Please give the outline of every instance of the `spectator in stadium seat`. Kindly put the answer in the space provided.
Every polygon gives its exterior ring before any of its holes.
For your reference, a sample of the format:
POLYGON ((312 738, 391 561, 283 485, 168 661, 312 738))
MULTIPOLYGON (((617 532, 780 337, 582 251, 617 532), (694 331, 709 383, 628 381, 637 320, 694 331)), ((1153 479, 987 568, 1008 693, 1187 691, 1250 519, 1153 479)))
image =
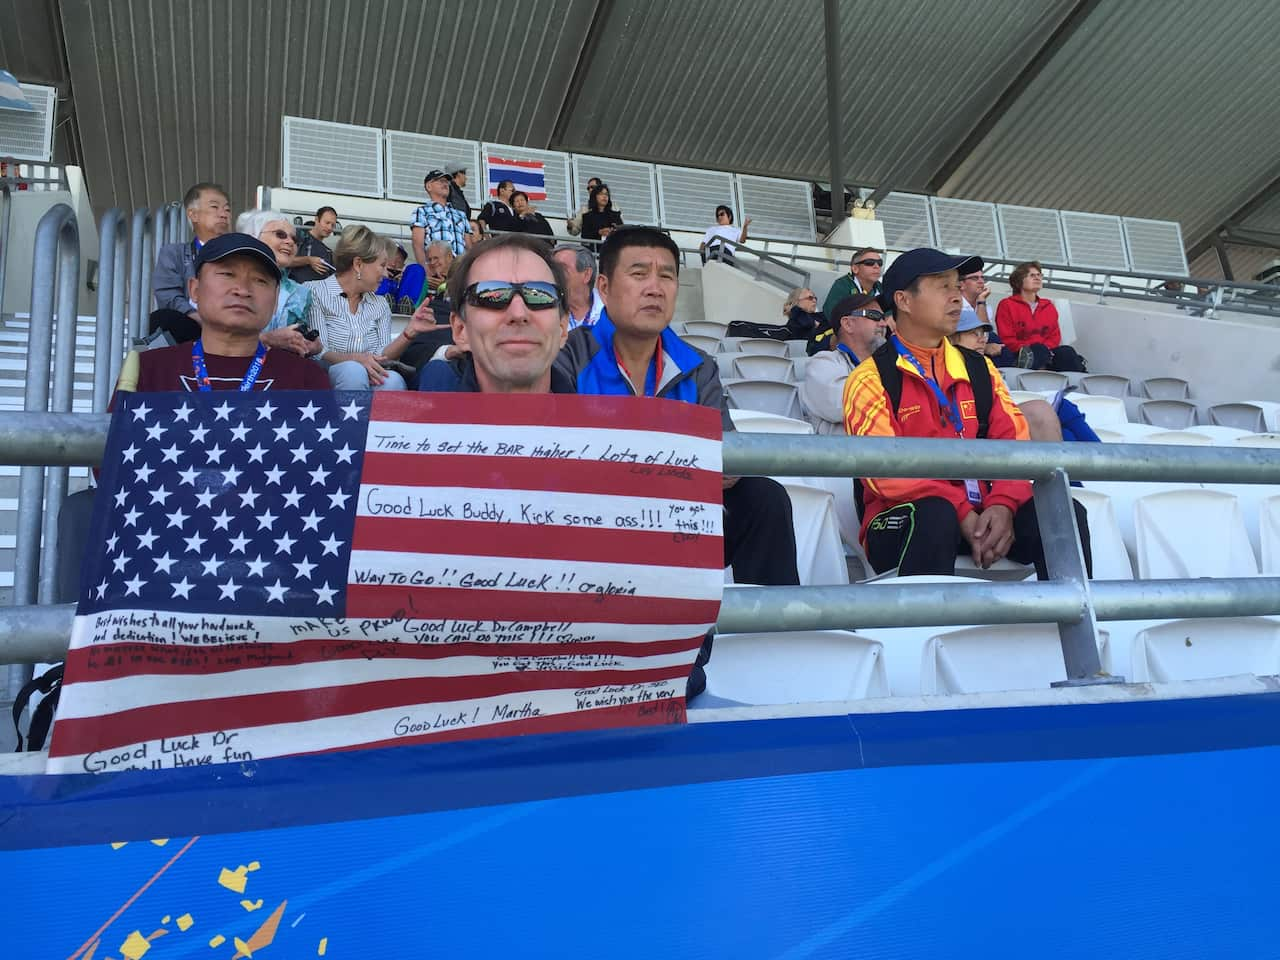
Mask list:
MULTIPOLYGON (((961 277, 962 309, 958 332, 982 328, 985 334, 980 351, 998 367, 1016 366, 1017 354, 1005 348, 995 332, 988 305, 991 290, 981 268, 961 277)), ((966 343, 972 349, 976 348, 966 343)))
MULTIPOLYGON (((555 365, 572 377, 579 393, 658 397, 699 404, 719 410, 725 430, 733 430, 715 360, 684 342, 670 329, 678 288, 679 249, 669 236, 652 227, 634 226, 613 231, 601 248, 598 288, 606 308, 595 325, 572 331, 555 365)), ((724 544, 726 565, 731 565, 737 582, 767 585, 793 585, 799 582, 791 507, 787 492, 775 481, 762 477, 724 477, 724 544)))
POLYGON ((281 274, 277 254, 256 238, 238 233, 223 233, 202 244, 195 257, 187 287, 187 299, 199 304, 201 331, 195 342, 127 354, 115 390, 125 392, 228 390, 328 389, 328 379, 315 363, 287 350, 273 350, 259 339, 276 309, 281 274))
POLYGON ((310 229, 302 234, 297 251, 290 268, 290 276, 298 284, 326 278, 333 270, 333 253, 325 241, 332 235, 337 223, 337 212, 332 206, 322 206, 316 213, 314 222, 310 229))
POLYGON ((600 183, 590 193, 587 212, 583 215, 581 233, 583 239, 599 241, 607 237, 612 231, 623 223, 620 213, 613 208, 608 184, 600 183))
POLYGON ((745 219, 740 229, 733 227, 734 215, 729 206, 721 205, 716 207, 715 213, 716 225, 709 228, 698 248, 704 263, 709 259, 718 259, 722 262, 731 265, 735 263, 734 256, 737 244, 746 242, 748 230, 751 221, 749 217, 745 219))
POLYGON ((472 210, 465 194, 465 189, 468 182, 468 172, 466 167, 460 164, 446 165, 445 172, 449 178, 449 186, 448 205, 463 213, 468 221, 472 221, 472 210))
POLYGON ((418 321, 426 327, 414 335, 401 357, 402 362, 413 369, 420 379, 421 369, 436 355, 443 356, 443 349, 453 344, 450 324, 452 305, 447 292, 447 283, 454 266, 458 262, 448 244, 437 240, 428 247, 429 272, 414 316, 422 314, 418 321))
POLYGON ((604 308, 604 304, 596 288, 597 264, 593 253, 579 244, 559 244, 552 254, 565 270, 568 317, 568 329, 572 331, 580 326, 590 326, 597 322, 604 308))
POLYGON ((319 338, 309 339, 304 335, 310 297, 309 289, 290 278, 286 270, 295 258, 296 250, 295 232, 287 217, 277 211, 256 209, 240 215, 237 221, 237 232, 256 237, 271 249, 281 270, 276 308, 261 337, 262 341, 272 348, 288 350, 301 356, 310 356, 320 351, 319 338))
POLYGON ((834 341, 831 348, 813 354, 806 366, 804 379, 798 392, 807 417, 818 435, 845 434, 843 396, 845 384, 853 370, 885 342, 885 318, 877 299, 869 294, 857 294, 845 298, 835 306, 833 316, 834 341))
POLYGON ((391 333, 391 312, 387 301, 374 293, 385 276, 387 260, 396 246, 362 225, 345 230, 335 252, 335 274, 329 278, 308 284, 311 294, 308 324, 319 332, 323 350, 319 358, 328 368, 330 383, 337 390, 405 390, 407 385, 402 372, 392 368, 415 335, 435 325, 432 321, 415 313, 403 332, 393 337, 391 333))
POLYGON ((881 292, 880 278, 883 268, 883 251, 870 247, 856 249, 851 258, 849 273, 838 278, 832 286, 825 299, 822 312, 830 318, 833 307, 847 296, 861 293, 877 295, 881 292))
POLYGON ((225 189, 216 183, 202 182, 190 187, 184 196, 183 205, 194 235, 191 243, 170 243, 160 247, 152 276, 155 311, 150 315, 150 332, 165 331, 176 343, 191 342, 200 336, 198 309, 189 299, 188 284, 195 275, 195 260, 202 246, 209 241, 231 231, 231 204, 225 189))
POLYGON ((503 180, 497 185, 495 197, 484 204, 477 218, 487 235, 495 231, 504 232, 519 232, 517 218, 510 205, 512 195, 515 191, 512 180, 503 180))
POLYGON ((531 205, 527 194, 522 191, 514 191, 511 196, 512 207, 517 219, 519 232, 544 236, 553 236, 554 232, 548 221, 531 205))
POLYGON ((416 306, 415 298, 407 296, 402 290, 402 282, 408 257, 407 253, 401 244, 393 244, 386 268, 386 276, 374 294, 386 298, 394 313, 403 314, 411 314, 416 306))
POLYGON ((437 240, 447 242, 455 255, 462 255, 474 239, 470 222, 466 214, 448 205, 449 191, 452 182, 448 174, 439 169, 428 172, 424 179, 424 185, 429 198, 426 203, 417 208, 411 221, 412 244, 415 262, 427 268, 426 244, 437 240))
MULTIPOLYGON (((845 425, 849 435, 955 438, 1027 439, 1026 422, 988 359, 956 349, 947 338, 955 332, 961 309, 960 276, 980 268, 979 258, 950 256, 933 249, 921 248, 900 254, 884 278, 880 304, 896 313, 897 332, 848 378, 844 396, 845 425), (985 433, 979 420, 986 406, 985 433)), ((1030 482, 1009 480, 862 479, 862 541, 872 567, 878 572, 897 568, 899 575, 953 573, 957 555, 969 551, 976 565, 984 569, 1006 556, 1023 563, 1034 563, 1039 578, 1048 578, 1030 482)), ((1086 562, 1091 563, 1085 510, 1074 504, 1086 562)))
POLYGON ((1009 277, 1012 295, 1001 301, 996 311, 996 327, 1006 348, 1017 352, 1017 366, 1068 372, 1080 372, 1086 369, 1084 361, 1071 346, 1062 344, 1058 312, 1053 302, 1038 295, 1043 283, 1043 269, 1037 261, 1031 261, 1017 265, 1009 277))
MULTIPOLYGON (((567 221, 566 228, 570 234, 576 236, 580 234, 582 229, 582 222, 583 218, 590 208, 588 204, 584 203, 573 217, 567 221)), ((603 182, 597 177, 592 177, 587 180, 586 186, 588 194, 603 182)))

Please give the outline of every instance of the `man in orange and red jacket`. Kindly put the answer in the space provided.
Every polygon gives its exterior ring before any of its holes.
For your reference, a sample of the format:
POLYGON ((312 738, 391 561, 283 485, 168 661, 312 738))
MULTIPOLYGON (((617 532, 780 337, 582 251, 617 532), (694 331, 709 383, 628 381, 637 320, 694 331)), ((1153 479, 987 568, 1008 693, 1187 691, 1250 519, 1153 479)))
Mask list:
MULTIPOLYGON (((982 267, 980 258, 950 256, 926 247, 900 254, 883 278, 880 306, 896 315, 897 333, 850 374, 844 389, 844 422, 849 435, 979 439, 979 415, 970 370, 975 363, 987 368, 991 397, 986 437, 1005 440, 1028 439, 1027 425, 995 368, 984 358, 950 344, 947 337, 956 330, 962 304, 959 277, 982 267), (900 382, 900 399, 896 407, 882 377, 882 368, 900 382)), ((1041 580, 1047 576, 1030 482, 1017 480, 865 479, 861 480, 864 500, 861 538, 871 565, 879 573, 896 567, 900 575, 954 573, 955 559, 961 552, 970 552, 976 565, 985 568, 1005 557, 1034 565, 1041 580)), ((1075 503, 1077 522, 1087 563, 1091 563, 1085 510, 1075 503)))

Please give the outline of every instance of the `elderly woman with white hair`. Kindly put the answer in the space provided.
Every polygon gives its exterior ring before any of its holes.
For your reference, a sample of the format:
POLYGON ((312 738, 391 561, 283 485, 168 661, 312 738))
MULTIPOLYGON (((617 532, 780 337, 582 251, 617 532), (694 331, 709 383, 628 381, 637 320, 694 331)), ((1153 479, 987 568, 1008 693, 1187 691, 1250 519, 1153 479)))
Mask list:
POLYGON ((319 337, 308 339, 304 334, 311 292, 303 285, 288 278, 287 269, 297 250, 294 226, 285 215, 274 210, 254 209, 241 214, 237 221, 237 231, 257 238, 271 248, 282 271, 276 308, 271 321, 259 339, 269 347, 285 349, 302 356, 309 356, 321 352, 319 337))

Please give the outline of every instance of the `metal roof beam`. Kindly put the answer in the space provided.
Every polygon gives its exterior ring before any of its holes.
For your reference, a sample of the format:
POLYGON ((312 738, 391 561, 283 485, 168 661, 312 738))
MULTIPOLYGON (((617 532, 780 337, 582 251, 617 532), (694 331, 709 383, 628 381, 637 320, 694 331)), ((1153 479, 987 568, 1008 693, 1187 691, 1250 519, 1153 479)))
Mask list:
POLYGON ((1276 166, 1266 176, 1262 187, 1251 187, 1239 196, 1226 208, 1233 211, 1216 227, 1209 231, 1188 247, 1187 254, 1188 261, 1193 260, 1215 245, 1215 239, 1225 231, 1232 231, 1239 222, 1245 219, 1280 192, 1280 166, 1276 166))
POLYGON ((569 123, 578 105, 582 91, 601 43, 605 28, 614 7, 614 0, 597 0, 588 29, 576 60, 575 66, 555 120, 549 140, 544 146, 549 149, 558 149, 564 142, 569 123))
POLYGON ((847 215, 844 198, 844 161, 842 129, 843 103, 841 94, 840 67, 842 63, 840 45, 840 21, 838 0, 824 0, 827 125, 832 228, 836 227, 847 215))
POLYGON ((927 189, 929 193, 937 193, 990 131, 997 121, 1010 110, 1015 102, 1049 62, 1088 19, 1099 5, 1102 0, 1075 0, 1039 48, 967 132, 959 144, 928 180, 927 189))

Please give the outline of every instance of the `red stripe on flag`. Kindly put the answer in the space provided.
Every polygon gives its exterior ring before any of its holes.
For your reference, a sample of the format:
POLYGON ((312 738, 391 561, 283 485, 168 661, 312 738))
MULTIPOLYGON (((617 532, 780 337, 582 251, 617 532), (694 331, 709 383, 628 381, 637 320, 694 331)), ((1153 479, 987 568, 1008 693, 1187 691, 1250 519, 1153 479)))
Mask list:
POLYGON ((529 490, 696 501, 714 505, 717 509, 723 504, 720 472, 683 467, 609 461, 444 454, 418 454, 369 452, 364 455, 361 483, 430 487, 464 487, 475 489, 529 490), (714 499, 704 499, 709 492, 714 499))
POLYGON ((487 162, 490 169, 495 165, 501 165, 517 167, 528 169, 545 169, 545 163, 542 161, 537 161, 515 160, 499 158, 494 156, 489 156, 487 162))
POLYGON ((674 567, 711 568, 723 564, 723 539, 719 536, 655 531, 633 531, 610 528, 594 528, 457 520, 421 520, 398 517, 361 517, 355 519, 352 550, 404 552, 406 543, 418 544, 422 550, 435 543, 450 555, 590 562, 639 564, 674 567))
POLYGON ((704 637, 642 642, 619 642, 603 641, 555 646, 556 653, 549 654, 550 643, 490 643, 462 642, 423 644, 365 640, 306 638, 284 643, 252 643, 211 646, 155 644, 128 642, 97 645, 70 650, 66 662, 72 676, 90 678, 96 682, 141 675, 154 676, 203 675, 259 668, 284 667, 335 661, 366 660, 437 660, 466 656, 491 658, 558 656, 570 654, 613 656, 637 658, 671 655, 697 649, 704 637), (133 657, 144 658, 132 663, 133 657))
POLYGON ((379 391, 372 396, 371 421, 394 421, 417 423, 548 426, 667 432, 705 439, 720 440, 722 436, 720 412, 711 408, 667 399, 607 396, 589 397, 577 395, 525 394, 515 403, 505 395, 379 391))
POLYGON ((346 617, 385 617, 394 613, 416 619, 467 619, 480 608, 490 620, 542 621, 596 623, 692 624, 714 623, 718 616, 721 601, 665 598, 597 593, 556 593, 552 592, 465 588, 349 584, 347 588, 346 617))
POLYGON ((415 709, 426 703, 443 716, 449 714, 451 702, 551 690, 580 690, 606 685, 627 685, 688 677, 692 664, 644 670, 558 671, 529 671, 447 678, 409 678, 350 685, 150 705, 100 716, 80 718, 67 717, 56 720, 50 756, 76 755, 150 741, 161 730, 167 738, 222 730, 301 722, 395 708, 415 709))

